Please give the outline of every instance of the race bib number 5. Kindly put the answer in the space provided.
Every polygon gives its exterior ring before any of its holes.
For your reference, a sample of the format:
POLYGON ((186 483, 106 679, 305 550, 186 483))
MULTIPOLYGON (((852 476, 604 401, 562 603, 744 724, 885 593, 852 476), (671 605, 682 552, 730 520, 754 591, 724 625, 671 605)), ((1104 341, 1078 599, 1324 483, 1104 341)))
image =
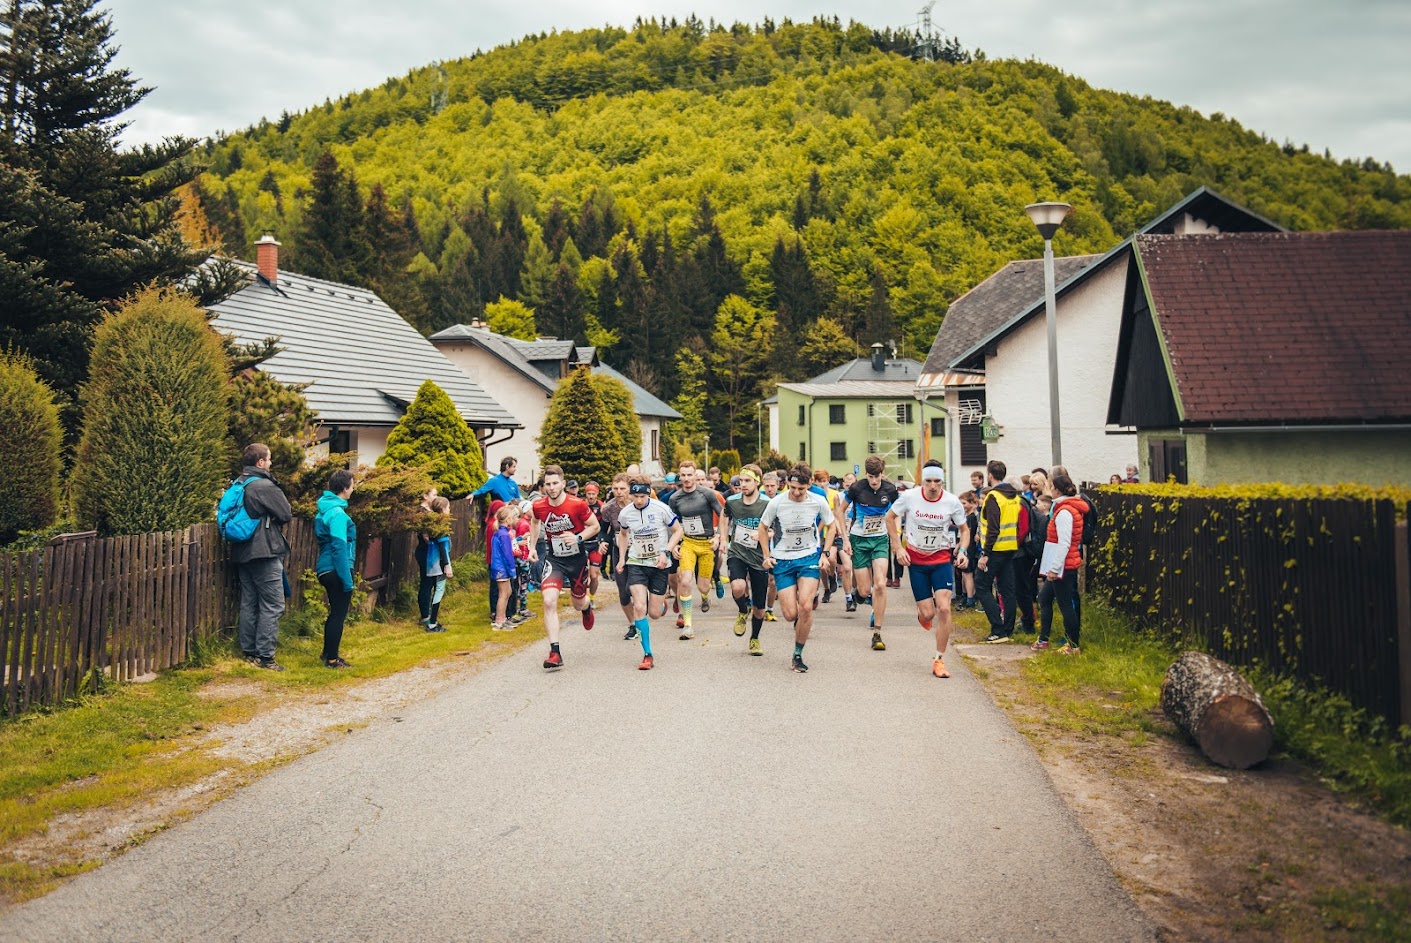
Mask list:
POLYGON ((704 521, 700 518, 682 518, 684 532, 688 535, 694 537, 700 537, 704 535, 705 531, 704 521))
POLYGON ((558 556, 573 556, 579 552, 580 544, 575 534, 570 533, 552 536, 551 545, 554 554, 558 556))

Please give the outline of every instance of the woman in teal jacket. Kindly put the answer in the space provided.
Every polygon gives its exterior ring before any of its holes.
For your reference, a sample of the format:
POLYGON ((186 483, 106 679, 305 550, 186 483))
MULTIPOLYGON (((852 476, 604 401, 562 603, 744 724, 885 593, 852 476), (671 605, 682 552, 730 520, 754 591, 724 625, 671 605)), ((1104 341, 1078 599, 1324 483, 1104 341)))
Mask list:
POLYGON ((356 527, 346 510, 355 483, 352 471, 340 470, 331 474, 327 489, 318 500, 314 528, 319 550, 316 568, 319 581, 326 590, 329 610, 324 630, 323 662, 327 667, 338 669, 352 667, 338 655, 342 636, 353 592, 353 562, 356 549, 356 527))

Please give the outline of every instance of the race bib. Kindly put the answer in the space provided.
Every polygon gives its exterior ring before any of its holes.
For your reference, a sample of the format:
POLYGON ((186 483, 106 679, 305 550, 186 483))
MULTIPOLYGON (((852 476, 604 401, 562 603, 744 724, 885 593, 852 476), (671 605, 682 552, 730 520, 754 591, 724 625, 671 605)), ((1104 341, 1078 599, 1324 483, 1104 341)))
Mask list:
POLYGON ((758 542, 757 531, 742 523, 737 523, 735 527, 734 536, 734 541, 743 547, 753 549, 758 547, 758 542))
POLYGON ((862 536, 881 536, 885 531, 885 521, 883 516, 877 515, 862 518, 862 536))
POLYGON ((579 554, 580 544, 572 532, 553 536, 551 540, 552 553, 557 556, 573 556, 579 554))
POLYGON ((813 536, 817 534, 815 528, 786 529, 779 548, 788 551, 800 551, 810 548, 813 544, 813 536))
POLYGON ((657 535, 633 535, 630 546, 630 555, 637 559, 654 559, 660 552, 657 535))
POLYGON ((924 528, 919 531, 916 547, 923 551, 932 552, 943 547, 945 534, 943 529, 924 528))
POLYGON ((682 518, 684 532, 688 535, 694 537, 703 537, 705 533, 705 527, 703 519, 698 517, 694 518, 682 518))

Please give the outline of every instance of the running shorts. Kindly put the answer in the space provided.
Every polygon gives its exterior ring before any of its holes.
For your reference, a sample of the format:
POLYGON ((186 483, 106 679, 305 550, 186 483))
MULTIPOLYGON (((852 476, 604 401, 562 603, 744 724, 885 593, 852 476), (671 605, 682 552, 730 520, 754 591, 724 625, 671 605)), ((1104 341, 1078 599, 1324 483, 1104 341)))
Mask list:
POLYGON ((646 586, 650 595, 659 596, 665 596, 669 580, 669 574, 666 569, 655 567, 642 566, 628 563, 625 568, 626 576, 626 582, 628 586, 641 585, 646 586))
POLYGON ((570 589, 571 597, 580 598, 588 593, 589 585, 588 561, 586 554, 580 554, 574 557, 563 558, 550 555, 543 560, 543 572, 540 584, 542 589, 554 589, 563 590, 566 586, 570 589))
POLYGON ((696 572, 699 577, 708 579, 714 574, 716 551, 712 548, 710 539, 685 537, 682 542, 680 550, 680 568, 688 572, 696 572))
POLYGON ((797 559, 783 560, 775 559, 772 574, 777 590, 781 591, 794 587, 799 580, 806 579, 820 580, 820 565, 821 553, 817 550, 811 555, 797 559))
POLYGON ((853 569, 867 569, 874 560, 890 561, 890 538, 884 534, 879 536, 850 536, 851 556, 853 569))
POLYGON ((738 580, 747 582, 749 588, 751 601, 756 608, 763 609, 766 605, 769 580, 769 575, 767 571, 750 566, 743 561, 732 558, 727 561, 730 582, 738 580))
POLYGON ((918 601, 932 598, 936 592, 943 591, 954 592, 954 566, 952 561, 929 565, 920 565, 913 563, 909 568, 909 576, 914 598, 918 601))
POLYGON ((631 602, 630 588, 628 582, 627 569, 625 566, 621 572, 617 572, 615 568, 613 574, 618 592, 619 604, 623 606, 629 606, 631 602))
POLYGON ((588 552, 588 561, 589 565, 601 567, 607 557, 605 541, 596 540, 588 542, 585 546, 588 552))

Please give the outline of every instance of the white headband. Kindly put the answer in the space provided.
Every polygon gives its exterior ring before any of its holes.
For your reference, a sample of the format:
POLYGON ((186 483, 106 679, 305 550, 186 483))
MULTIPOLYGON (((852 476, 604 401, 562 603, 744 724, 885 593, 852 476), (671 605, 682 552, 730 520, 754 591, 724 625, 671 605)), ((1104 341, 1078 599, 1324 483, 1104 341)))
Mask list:
POLYGON ((927 466, 922 468, 921 479, 924 481, 944 481, 944 476, 942 468, 935 466, 927 466))

